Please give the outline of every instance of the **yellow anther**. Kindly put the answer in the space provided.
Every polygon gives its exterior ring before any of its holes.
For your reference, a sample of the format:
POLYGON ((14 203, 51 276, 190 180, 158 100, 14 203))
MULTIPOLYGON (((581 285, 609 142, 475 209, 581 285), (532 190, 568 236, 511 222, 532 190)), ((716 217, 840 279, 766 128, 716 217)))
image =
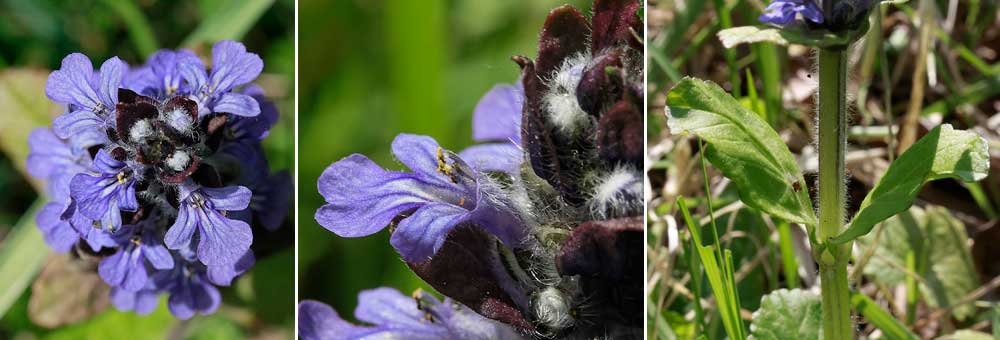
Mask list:
POLYGON ((417 288, 410 296, 415 300, 418 310, 425 312, 421 320, 423 321, 434 322, 434 315, 430 311, 430 307, 427 301, 422 298, 424 293, 421 288, 417 288))
POLYGON ((128 178, 127 174, 124 173, 126 172, 120 172, 116 175, 117 183, 120 184, 125 184, 128 178))
POLYGON ((438 165, 436 171, 441 173, 449 177, 453 183, 458 183, 457 177, 455 174, 455 170, 454 166, 448 164, 446 160, 443 147, 438 147, 437 152, 437 159, 438 165))

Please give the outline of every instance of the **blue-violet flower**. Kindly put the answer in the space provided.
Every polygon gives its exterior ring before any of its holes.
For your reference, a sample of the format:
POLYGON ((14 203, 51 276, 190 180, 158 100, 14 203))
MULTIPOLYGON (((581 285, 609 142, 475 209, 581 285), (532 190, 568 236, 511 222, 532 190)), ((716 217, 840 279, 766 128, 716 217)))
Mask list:
POLYGON ((169 294, 168 309, 180 319, 214 312, 222 300, 217 286, 226 286, 254 265, 255 259, 251 245, 263 235, 255 235, 250 223, 257 222, 267 230, 275 230, 286 216, 291 192, 291 179, 287 172, 271 174, 261 143, 278 119, 277 108, 265 98, 262 88, 249 84, 262 72, 263 60, 236 41, 221 41, 212 48, 212 66, 208 69, 195 53, 187 50, 156 52, 145 65, 132 68, 117 57, 109 59, 95 72, 89 59, 78 52, 65 57, 60 68, 50 74, 44 91, 51 100, 66 105, 67 111, 53 120, 53 129, 36 129, 29 137, 30 153, 26 161, 30 174, 47 181, 46 191, 49 201, 35 217, 46 242, 57 252, 81 252, 102 257, 96 271, 111 288, 111 302, 119 309, 146 315, 156 308, 158 294, 169 294))

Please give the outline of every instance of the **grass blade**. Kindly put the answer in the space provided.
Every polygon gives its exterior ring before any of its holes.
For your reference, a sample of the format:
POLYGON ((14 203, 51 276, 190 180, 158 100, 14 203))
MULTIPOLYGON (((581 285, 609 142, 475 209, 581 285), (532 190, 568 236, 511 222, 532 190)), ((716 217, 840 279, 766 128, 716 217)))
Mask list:
POLYGON ((887 338, 894 340, 914 340, 919 338, 876 303, 864 294, 854 292, 851 296, 851 300, 853 308, 870 322, 880 329, 887 338))
POLYGON ((247 0, 243 1, 231 1, 216 13, 203 13, 204 20, 184 41, 180 46, 184 47, 194 47, 202 43, 212 42, 229 39, 236 40, 240 39, 274 2, 276 0, 247 0))
POLYGON ((711 246, 702 246, 701 226, 695 223, 691 217, 683 197, 677 199, 678 207, 691 234, 693 246, 704 268, 712 290, 716 297, 716 301, 723 325, 730 339, 744 339, 746 333, 739 312, 740 305, 736 294, 735 281, 732 273, 731 258, 731 253, 724 258, 720 258, 711 246))
POLYGON ((41 268, 48 253, 48 249, 40 232, 35 225, 35 215, 45 204, 44 199, 35 202, 29 210, 25 213, 9 235, 0 244, 0 286, 0 319, 21 295, 41 268))
POLYGON ((787 286, 791 289, 799 288, 798 264, 797 259, 794 253, 789 223, 785 221, 778 221, 777 226, 779 237, 779 242, 780 254, 787 286))
POLYGON ((156 52, 159 48, 159 44, 149 22, 133 1, 109 0, 103 0, 104 4, 112 9, 124 22, 130 37, 140 55, 147 57, 156 52))

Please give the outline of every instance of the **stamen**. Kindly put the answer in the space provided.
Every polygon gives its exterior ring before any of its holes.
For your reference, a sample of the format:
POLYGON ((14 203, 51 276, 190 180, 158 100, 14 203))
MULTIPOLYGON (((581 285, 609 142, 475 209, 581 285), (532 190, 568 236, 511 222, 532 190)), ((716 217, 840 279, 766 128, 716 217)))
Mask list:
POLYGON ((117 182, 119 185, 123 185, 125 184, 129 177, 127 173, 123 171, 124 172, 119 172, 116 176, 117 182))
POLYGON ((435 316, 431 308, 431 304, 425 297, 425 292, 421 288, 417 288, 411 295, 411 296, 415 301, 417 305, 417 309, 423 312, 424 314, 421 320, 428 322, 435 322, 435 316))
POLYGON ((192 194, 191 203, 195 208, 201 208, 204 206, 205 202, 204 198, 199 194, 198 193, 194 193, 192 194))
POLYGON ((449 165, 446 160, 443 147, 438 147, 437 152, 437 159, 438 165, 436 171, 441 173, 449 177, 453 183, 458 183, 457 177, 455 173, 456 168, 452 165, 449 165))

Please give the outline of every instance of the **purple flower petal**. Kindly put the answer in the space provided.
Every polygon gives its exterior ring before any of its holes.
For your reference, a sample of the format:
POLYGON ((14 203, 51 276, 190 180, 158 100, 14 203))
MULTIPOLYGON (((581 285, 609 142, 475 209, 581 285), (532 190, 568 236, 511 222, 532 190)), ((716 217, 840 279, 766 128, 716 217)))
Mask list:
POLYGON ((214 106, 210 109, 214 112, 228 113, 239 116, 251 117, 259 115, 261 111, 260 106, 256 99, 247 95, 236 93, 224 93, 214 104, 214 106))
POLYGON ((246 209, 248 206, 252 197, 252 193, 248 188, 241 186, 230 186, 221 188, 201 188, 201 192, 212 202, 214 209, 230 211, 237 211, 246 209))
POLYGON ((141 251, 146 260, 155 268, 161 270, 166 270, 174 268, 174 261, 173 257, 157 236, 151 232, 147 232, 142 235, 141 251))
POLYGON ((499 172, 503 172, 512 175, 519 175, 521 162, 523 158, 522 150, 514 144, 508 142, 506 143, 495 143, 470 146, 459 153, 459 156, 467 163, 474 167, 477 171, 484 172, 494 171, 499 172))
POLYGON ((123 80, 128 71, 128 65, 117 57, 114 57, 105 61, 100 68, 100 78, 97 90, 97 94, 101 101, 109 111, 114 111, 114 105, 118 103, 118 91, 123 80))
POLYGON ((173 224, 168 230, 164 236, 164 244, 169 249, 179 249, 188 248, 193 240, 194 233, 198 226, 197 220, 199 217, 194 209, 187 208, 186 204, 182 203, 182 207, 178 212, 178 214, 173 224))
POLYGON ((217 189, 203 188, 188 194, 181 202, 177 219, 163 238, 168 249, 182 249, 190 246, 195 228, 199 231, 199 241, 197 247, 197 257, 204 264, 210 266, 228 265, 237 262, 249 248, 253 237, 250 227, 247 223, 224 216, 216 209, 225 210, 244 210, 251 199, 249 190, 243 187, 227 187, 217 189))
POLYGON ((46 83, 46 95, 53 101, 65 104, 71 104, 90 109, 98 107, 101 101, 92 83, 94 72, 92 63, 84 54, 74 53, 65 57, 62 61, 61 68, 51 73, 46 83))
POLYGON ((62 212, 66 209, 64 204, 52 202, 46 204, 39 212, 36 216, 36 223, 41 232, 46 243, 57 252, 62 253, 68 253, 81 238, 74 228, 68 222, 61 219, 62 212))
POLYGON ((71 148, 64 140, 60 139, 50 129, 40 128, 33 130, 29 137, 29 154, 25 163, 28 171, 34 177, 48 181, 47 190, 50 197, 54 202, 69 202, 69 184, 73 176, 77 173, 86 171, 90 165, 89 154, 82 150, 71 148))
POLYGON ((443 303, 426 293, 411 297, 390 288, 377 288, 359 293, 359 304, 355 312, 355 317, 371 326, 357 326, 345 321, 329 306, 316 301, 306 300, 299 304, 299 319, 298 330, 301 337, 306 340, 357 339, 425 339, 430 340, 453 339, 523 339, 510 327, 485 318, 460 305, 447 300, 443 303), (418 306, 415 298, 420 300, 424 307, 418 306))
POLYGON ((398 134, 392 143, 392 152, 396 158, 416 174, 421 175, 421 178, 427 181, 435 181, 444 185, 449 185, 451 180, 445 175, 438 171, 439 163, 439 153, 444 151, 440 146, 433 138, 426 136, 407 134, 398 134))
MULTIPOLYGON (((185 62, 200 66, 201 62, 194 53, 188 50, 171 51, 169 50, 161 50, 152 55, 148 62, 152 82, 144 85, 148 87, 163 89, 163 95, 171 95, 181 90, 182 82, 183 78, 181 74, 180 65, 185 62)), ((202 65, 201 70, 205 69, 202 65)))
POLYGON ((496 85, 480 99, 475 108, 473 116, 473 139, 478 142, 511 142, 519 145, 521 137, 520 128, 522 108, 524 100, 523 85, 518 81, 515 86, 507 85, 496 85))
POLYGON ((447 333, 446 329, 432 323, 424 321, 425 313, 419 309, 416 301, 413 297, 404 295, 395 289, 382 287, 360 292, 358 296, 359 303, 354 313, 355 317, 360 321, 386 328, 407 329, 411 330, 415 333, 423 333, 438 334, 443 338, 447 333))
POLYGON ((460 223, 464 222, 468 219, 469 211, 460 207, 444 203, 430 203, 420 208, 410 216, 402 220, 390 238, 390 242, 398 251, 407 262, 420 262, 429 258, 441 248, 449 232, 460 223))
POLYGON ((118 287, 113 287, 110 293, 110 299, 112 303, 118 310, 125 311, 133 311, 137 314, 142 315, 147 315, 153 312, 158 304, 157 292, 154 290, 144 289, 134 293, 118 287))
POLYGON ((124 163, 113 158, 102 149, 98 152, 93 164, 95 169, 100 171, 102 175, 96 176, 84 174, 77 174, 70 183, 70 194, 78 204, 78 210, 85 216, 95 220, 101 220, 108 222, 107 226, 115 231, 120 225, 119 209, 129 211, 134 211, 139 207, 135 194, 135 180, 126 170, 124 163))
POLYGON ((181 319, 189 319, 197 313, 205 315, 213 313, 218 307, 221 301, 221 297, 218 289, 202 279, 200 274, 187 275, 176 285, 170 291, 171 293, 168 299, 168 307, 172 314, 181 319))
MULTIPOLYGON (((192 91, 199 91, 207 85, 207 75, 204 64, 197 58, 184 58, 183 60, 179 61, 176 67, 183 80, 185 80, 192 91)), ((201 117, 203 113, 199 112, 201 117)), ((192 93, 196 95, 198 93, 192 93)), ((196 97, 193 94, 192 97, 196 97)))
POLYGON ((422 184, 411 174, 386 171, 365 156, 354 154, 329 166, 319 178, 318 188, 327 203, 317 211, 315 218, 324 227, 342 237, 359 237, 374 234, 389 224, 399 214, 416 208, 432 199, 418 192, 407 191, 407 188, 417 188, 422 184))
POLYGON ((758 19, 759 21, 781 26, 788 24, 795 20, 796 14, 801 13, 806 19, 816 23, 823 23, 824 20, 822 12, 816 3, 812 0, 775 0, 766 7, 763 14, 758 19))
POLYGON ((252 251, 247 251, 236 263, 228 265, 214 266, 207 266, 206 276, 209 281, 217 285, 225 286, 229 286, 234 278, 249 270, 255 263, 255 258, 252 251))
POLYGON ((257 54, 247 52, 243 44, 233 41, 226 41, 217 42, 213 47, 213 58, 212 73, 210 77, 212 86, 216 92, 225 92, 237 86, 248 83, 256 79, 262 70, 263 66, 263 62, 257 54))
POLYGON ((260 224, 270 231, 276 230, 284 220, 287 215, 291 202, 292 188, 291 177, 287 171, 281 171, 268 177, 252 191, 254 195, 251 201, 250 207, 256 215, 260 224))
POLYGON ((61 217, 64 221, 69 221, 70 225, 75 229, 82 239, 84 239, 94 252, 99 252, 103 248, 113 248, 117 247, 117 243, 102 227, 113 221, 95 221, 86 217, 77 210, 77 206, 76 201, 72 200, 61 217))
POLYGON ((71 182, 71 195, 77 200, 79 212, 92 219, 101 219, 110 207, 110 200, 105 197, 111 195, 105 191, 114 190, 115 183, 115 179, 101 176, 93 176, 85 174, 77 174, 71 182))
POLYGON ((100 261, 98 268, 98 272, 102 279, 110 285, 120 287, 128 291, 138 291, 144 287, 149 276, 144 264, 142 254, 136 245, 126 245, 121 248, 114 254, 100 261))
POLYGON ((823 15, 819 7, 814 3, 808 0, 804 5, 796 6, 795 11, 803 15, 807 19, 815 23, 823 23, 824 20, 823 15))
POLYGON ((300 303, 298 307, 299 314, 298 327, 299 336, 304 340, 325 340, 348 339, 358 339, 362 334, 371 333, 361 327, 355 326, 341 319, 337 313, 328 305, 316 301, 306 300, 300 303))
POLYGON ((91 146, 104 144, 108 142, 106 131, 107 124, 104 119, 100 117, 92 111, 88 110, 79 110, 63 114, 55 118, 53 122, 53 129, 58 138, 69 139, 74 147, 82 149, 87 148, 91 146))

